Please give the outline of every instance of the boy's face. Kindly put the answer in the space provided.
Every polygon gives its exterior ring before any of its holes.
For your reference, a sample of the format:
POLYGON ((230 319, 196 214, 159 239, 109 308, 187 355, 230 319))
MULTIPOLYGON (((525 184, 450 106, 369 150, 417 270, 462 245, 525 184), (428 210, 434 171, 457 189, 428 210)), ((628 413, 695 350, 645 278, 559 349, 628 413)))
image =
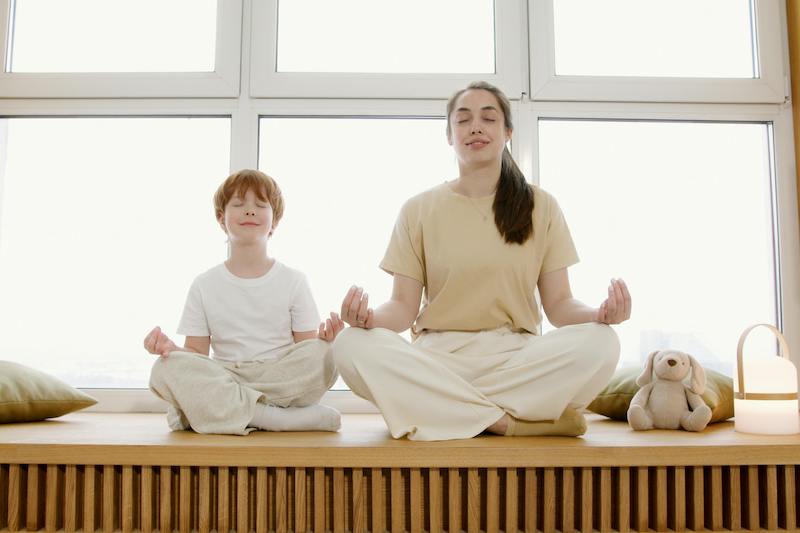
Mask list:
POLYGON ((248 190, 244 196, 234 196, 225 207, 223 219, 219 221, 223 229, 228 235, 231 243, 249 244, 268 239, 273 230, 273 212, 272 207, 267 200, 260 200, 253 190, 248 190))

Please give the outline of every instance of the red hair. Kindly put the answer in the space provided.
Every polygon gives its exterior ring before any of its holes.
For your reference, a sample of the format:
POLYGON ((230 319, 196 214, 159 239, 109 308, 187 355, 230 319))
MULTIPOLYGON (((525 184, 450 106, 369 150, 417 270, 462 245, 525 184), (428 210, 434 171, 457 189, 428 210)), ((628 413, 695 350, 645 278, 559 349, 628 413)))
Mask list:
POLYGON ((225 208, 230 200, 235 197, 244 197, 248 191, 252 190, 259 200, 269 202, 273 211, 273 225, 277 225, 283 214, 284 208, 284 203, 281 191, 274 179, 262 172, 250 169, 243 169, 229 176, 220 186, 214 196, 214 203, 215 215, 218 221, 224 216, 225 208))

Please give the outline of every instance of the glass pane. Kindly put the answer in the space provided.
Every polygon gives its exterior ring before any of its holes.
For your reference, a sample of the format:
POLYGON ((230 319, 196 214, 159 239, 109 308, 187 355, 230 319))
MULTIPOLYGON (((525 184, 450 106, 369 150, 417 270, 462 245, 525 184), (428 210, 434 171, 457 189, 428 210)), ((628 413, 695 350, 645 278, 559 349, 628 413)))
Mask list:
MULTIPOLYGON (((575 296, 589 305, 597 306, 606 298, 608 282, 613 277, 621 277, 630 285, 633 301, 632 320, 615 327, 622 340, 622 364, 640 365, 652 350, 671 348, 689 352, 708 367, 732 376, 739 334, 749 325, 762 322, 775 323, 776 294, 774 273, 769 153, 769 125, 760 124, 579 121, 540 120, 540 184, 557 198, 563 208, 582 261, 569 270, 575 296)), ((749 348, 774 355, 776 342, 766 335, 748 342, 749 348)))
POLYGON ((214 219, 212 195, 229 170, 230 124, 227 118, 56 118, 0 120, 7 156, 0 182, 0 358, 16 361, 54 374, 76 387, 146 387, 154 357, 143 350, 142 340, 155 324, 174 334, 191 280, 206 268, 225 259, 227 251, 225 239, 214 219))
POLYGON ((556 75, 745 78, 756 77, 752 33, 751 4, 748 0, 556 0, 554 4, 554 22, 556 75))
POLYGON ((494 51, 494 21, 493 0, 408 0, 401 2, 377 2, 373 0, 294 0, 278 2, 278 42, 277 71, 282 72, 420 73, 491 73, 495 72, 494 51))
POLYGON ((215 69, 216 17, 217 0, 16 0, 13 21, 12 72, 209 72, 215 69))
POLYGON ((320 313, 324 316, 332 311, 339 312, 342 300, 349 287, 355 284, 365 287, 372 305, 380 305, 391 296, 392 277, 378 267, 388 244, 392 229, 401 206, 407 199, 442 182, 457 177, 457 167, 452 150, 446 143, 444 119, 340 118, 262 118, 261 129, 259 167, 277 180, 286 198, 286 212, 271 241, 270 250, 277 258, 307 274, 320 313), (397 156, 400 146, 405 156, 397 156))

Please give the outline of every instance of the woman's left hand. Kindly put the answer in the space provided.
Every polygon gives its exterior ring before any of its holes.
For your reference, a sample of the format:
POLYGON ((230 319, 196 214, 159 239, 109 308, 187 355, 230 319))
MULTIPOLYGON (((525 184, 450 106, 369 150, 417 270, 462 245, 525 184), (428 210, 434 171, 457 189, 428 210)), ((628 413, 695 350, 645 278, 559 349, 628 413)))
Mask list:
POLYGON ((608 324, 619 324, 630 318, 631 312, 631 297, 625 282, 621 279, 612 279, 608 289, 608 297, 601 305, 597 311, 595 319, 596 322, 608 324))

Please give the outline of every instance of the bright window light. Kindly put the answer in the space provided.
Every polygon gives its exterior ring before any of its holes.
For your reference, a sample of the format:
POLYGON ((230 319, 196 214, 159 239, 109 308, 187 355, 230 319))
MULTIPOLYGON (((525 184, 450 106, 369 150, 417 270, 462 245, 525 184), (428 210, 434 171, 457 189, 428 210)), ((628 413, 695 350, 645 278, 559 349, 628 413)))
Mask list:
POLYGON ((285 214, 271 241, 270 250, 278 259, 306 273, 322 317, 333 311, 339 312, 345 293, 354 284, 363 286, 369 295, 372 307, 385 303, 391 294, 392 278, 378 267, 388 244, 395 221, 403 203, 413 196, 458 176, 455 158, 445 139, 445 123, 442 119, 362 118, 262 118, 261 125, 259 168, 277 180, 287 201, 285 214))
MULTIPOLYGON (((776 296, 771 193, 769 124, 639 122, 539 120, 540 185, 559 199, 582 261, 569 269, 574 295, 593 307, 604 301, 610 278, 621 277, 629 284, 633 299, 633 314, 630 321, 615 327, 622 340, 622 364, 641 365, 650 351, 669 348, 685 351, 697 357, 705 366, 732 376, 739 334, 751 324, 776 321, 776 296)), ((752 340, 754 350, 775 354, 775 340, 768 335, 752 340)))
MULTIPOLYGON (((229 172, 230 120, 225 118, 49 118, 45 119, 8 119, 0 121, 6 159, 0 174, 0 357, 47 371, 77 387, 146 387, 155 356, 146 353, 142 345, 145 333, 158 324, 173 337, 189 286, 195 276, 225 259, 227 250, 224 235, 214 220, 212 194, 229 172)), ((182 345, 183 337, 174 337, 182 345)))
POLYGON ((217 0, 15 0, 13 15, 13 39, 11 68, 13 72, 48 72, 57 73, 100 72, 212 72, 215 67, 215 56, 217 0))
POLYGON ((277 71, 282 72, 418 73, 495 73, 494 40, 494 0, 408 0, 401 2, 377 2, 373 0, 292 0, 278 2, 278 42, 277 71))
POLYGON ((757 69, 754 63, 753 22, 751 15, 751 0, 555 0, 554 9, 556 75, 740 78, 757 78, 757 69))

